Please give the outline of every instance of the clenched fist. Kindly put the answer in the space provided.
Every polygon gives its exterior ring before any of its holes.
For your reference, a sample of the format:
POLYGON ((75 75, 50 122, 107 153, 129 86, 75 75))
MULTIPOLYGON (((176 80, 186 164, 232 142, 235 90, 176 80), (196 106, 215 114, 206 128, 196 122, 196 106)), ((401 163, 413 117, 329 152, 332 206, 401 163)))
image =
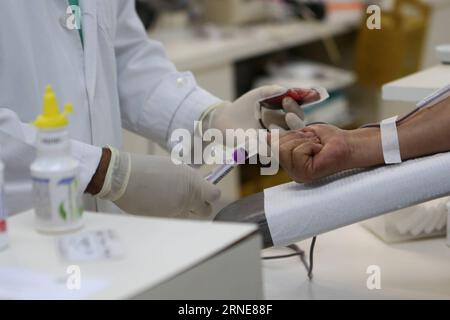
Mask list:
POLYGON ((352 168, 365 167, 377 164, 382 160, 381 144, 376 140, 379 139, 379 134, 378 129, 343 130, 330 125, 314 125, 303 129, 282 134, 279 141, 280 163, 294 181, 301 183, 306 183, 352 168), (371 146, 366 150, 363 146, 371 146), (375 147, 379 144, 379 148, 375 147))

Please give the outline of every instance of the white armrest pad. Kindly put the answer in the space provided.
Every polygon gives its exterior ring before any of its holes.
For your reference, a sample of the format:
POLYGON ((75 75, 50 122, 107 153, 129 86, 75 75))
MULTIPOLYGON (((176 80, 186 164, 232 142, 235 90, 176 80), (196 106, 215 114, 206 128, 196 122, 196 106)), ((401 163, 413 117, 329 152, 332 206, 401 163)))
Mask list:
POLYGON ((445 153, 412 160, 396 165, 379 167, 371 170, 354 170, 341 173, 311 184, 304 184, 290 183, 265 190, 265 212, 274 245, 288 245, 304 239, 386 213, 450 194, 450 153, 445 153))

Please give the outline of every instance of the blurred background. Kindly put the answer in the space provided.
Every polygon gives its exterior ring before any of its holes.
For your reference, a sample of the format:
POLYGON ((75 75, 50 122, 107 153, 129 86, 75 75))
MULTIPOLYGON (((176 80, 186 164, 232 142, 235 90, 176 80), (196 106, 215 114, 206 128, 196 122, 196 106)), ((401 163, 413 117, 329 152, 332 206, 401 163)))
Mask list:
MULTIPOLYGON (((289 87, 325 86, 331 94, 330 100, 306 110, 307 122, 321 121, 328 122, 347 129, 355 128, 365 123, 379 121, 393 115, 405 113, 414 108, 414 103, 382 99, 381 91, 383 85, 412 73, 440 64, 435 48, 440 43, 450 43, 450 0, 388 0, 372 1, 350 0, 309 1, 295 0, 137 0, 137 10, 151 38, 162 42, 165 46, 169 57, 176 65, 179 70, 189 70, 194 73, 199 84, 222 99, 233 100, 253 88, 267 84, 278 84, 289 87), (381 30, 369 30, 366 24, 368 17, 366 10, 371 3, 381 7, 381 30)), ((244 196, 290 180, 283 172, 271 177, 261 177, 258 166, 247 165, 242 167, 220 183, 225 196, 222 206, 244 196)), ((129 151, 144 153, 164 153, 158 147, 130 133, 126 133, 126 147, 129 151)))

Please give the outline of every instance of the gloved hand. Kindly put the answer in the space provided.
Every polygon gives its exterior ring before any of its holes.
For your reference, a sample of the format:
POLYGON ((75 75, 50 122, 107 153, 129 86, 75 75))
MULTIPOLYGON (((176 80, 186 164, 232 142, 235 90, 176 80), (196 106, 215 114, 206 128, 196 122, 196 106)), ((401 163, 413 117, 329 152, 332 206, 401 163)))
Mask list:
POLYGON ((271 110, 264 108, 260 108, 258 101, 276 95, 285 93, 287 89, 280 86, 265 86, 249 92, 238 99, 234 102, 223 102, 214 109, 209 116, 205 118, 203 126, 206 129, 215 128, 225 132, 226 129, 262 129, 260 120, 267 129, 300 129, 304 127, 304 113, 301 107, 291 98, 284 99, 283 104, 283 110, 271 110))
POLYGON ((193 214, 194 216, 205 217, 209 216, 212 212, 211 204, 220 198, 220 190, 215 186, 205 180, 193 169, 186 165, 174 165, 169 157, 165 157, 120 153, 111 147, 111 159, 103 187, 97 197, 113 201, 117 206, 129 214, 152 216, 185 218, 193 214))

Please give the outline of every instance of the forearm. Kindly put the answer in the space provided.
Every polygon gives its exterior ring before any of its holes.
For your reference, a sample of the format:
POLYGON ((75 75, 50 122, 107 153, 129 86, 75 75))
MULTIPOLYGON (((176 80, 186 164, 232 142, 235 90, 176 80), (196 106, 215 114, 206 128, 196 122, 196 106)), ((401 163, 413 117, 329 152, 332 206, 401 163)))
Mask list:
POLYGON ((450 98, 433 107, 424 109, 401 123, 398 128, 400 145, 402 158, 405 160, 431 154, 448 151, 450 150, 450 98))
MULTIPOLYGON (((436 153, 450 151, 450 98, 433 107, 424 109, 404 120, 398 126, 398 133, 401 156, 402 160, 406 160, 436 153)), ((378 128, 363 128, 347 132, 352 152, 352 156, 349 165, 350 168, 361 168, 384 164, 380 131, 378 128)))

